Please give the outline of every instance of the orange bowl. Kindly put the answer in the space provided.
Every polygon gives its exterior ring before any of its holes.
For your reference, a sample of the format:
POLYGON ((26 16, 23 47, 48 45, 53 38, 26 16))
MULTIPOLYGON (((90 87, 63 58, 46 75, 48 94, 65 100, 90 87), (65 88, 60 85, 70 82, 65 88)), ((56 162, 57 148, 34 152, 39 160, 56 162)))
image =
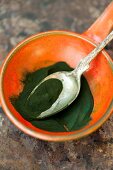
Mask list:
POLYGON ((35 127, 30 123, 23 118, 15 109, 11 103, 9 99, 12 95, 17 95, 22 91, 23 87, 21 80, 23 77, 25 72, 32 72, 38 69, 55 63, 60 61, 64 61, 72 67, 75 68, 81 59, 87 55, 95 46, 95 44, 84 36, 76 33, 61 31, 50 31, 52 32, 47 32, 35 35, 25 40, 18 45, 12 50, 6 59, 3 65, 1 70, 0 83, 0 97, 2 106, 5 112, 11 121, 20 129, 24 132, 34 137, 50 141, 64 141, 73 139, 77 139, 87 135, 94 131, 102 125, 108 118, 113 110, 113 63, 108 54, 104 50, 94 59, 90 65, 90 69, 84 74, 89 84, 92 93, 94 98, 94 107, 91 115, 92 119, 87 126, 79 130, 74 131, 70 132, 51 132, 45 131, 35 127))

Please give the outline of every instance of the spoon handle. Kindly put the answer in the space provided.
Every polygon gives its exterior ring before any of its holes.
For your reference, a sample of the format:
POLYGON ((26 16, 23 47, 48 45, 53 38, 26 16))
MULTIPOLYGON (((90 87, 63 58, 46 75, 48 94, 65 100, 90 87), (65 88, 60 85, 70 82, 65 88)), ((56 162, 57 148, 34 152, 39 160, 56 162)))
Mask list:
POLYGON ((75 69, 76 70, 71 71, 76 74, 82 75, 82 73, 86 71, 89 67, 90 62, 94 59, 101 50, 113 39, 113 30, 98 46, 92 51, 84 58, 83 58, 75 69))

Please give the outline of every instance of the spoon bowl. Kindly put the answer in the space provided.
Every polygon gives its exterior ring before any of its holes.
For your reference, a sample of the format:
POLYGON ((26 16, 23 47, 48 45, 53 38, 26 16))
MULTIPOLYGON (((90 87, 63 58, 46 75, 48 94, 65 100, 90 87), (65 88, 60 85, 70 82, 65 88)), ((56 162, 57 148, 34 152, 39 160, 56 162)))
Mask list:
MULTIPOLYGON (((34 88, 30 94, 27 99, 29 99, 29 98, 41 84, 50 79, 57 79, 61 81, 63 86, 63 88, 58 98, 55 102, 50 108, 45 111, 44 111, 36 118, 40 119, 51 116, 52 115, 53 115, 67 107, 75 100, 79 93, 80 89, 80 77, 76 77, 72 74, 70 73, 72 72, 63 71, 61 72, 57 72, 50 75, 45 78, 34 88)), ((53 92, 54 94, 54 91, 53 92)))

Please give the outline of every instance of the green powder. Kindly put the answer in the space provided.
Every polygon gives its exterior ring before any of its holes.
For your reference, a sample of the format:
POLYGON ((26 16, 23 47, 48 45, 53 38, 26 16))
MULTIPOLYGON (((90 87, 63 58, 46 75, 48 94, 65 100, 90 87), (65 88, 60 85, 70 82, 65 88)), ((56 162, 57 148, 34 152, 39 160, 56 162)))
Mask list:
POLYGON ((57 99, 62 90, 63 87, 61 81, 57 79, 51 79, 47 80, 39 86, 31 96, 27 99, 26 103, 26 107, 28 107, 29 111, 34 114, 36 113, 38 117, 39 114, 40 116, 40 113, 50 108, 52 105, 57 99))
POLYGON ((67 108, 53 116, 46 118, 42 120, 38 120, 36 119, 41 113, 42 112, 50 108, 52 104, 56 101, 62 90, 62 84, 60 80, 56 79, 51 79, 42 83, 30 97, 30 95, 32 91, 37 85, 37 84, 47 76, 55 72, 60 71, 71 71, 74 69, 70 67, 66 63, 62 62, 60 62, 55 64, 48 67, 42 68, 36 71, 31 73, 27 73, 22 81, 24 85, 23 91, 16 97, 11 96, 11 101, 16 110, 27 120, 29 121, 35 126, 44 130, 53 131, 70 131, 82 128, 84 126, 91 120, 90 115, 92 111, 94 103, 93 101, 93 97, 87 82, 85 78, 82 75, 81 84, 81 90, 79 95, 75 101, 67 108))

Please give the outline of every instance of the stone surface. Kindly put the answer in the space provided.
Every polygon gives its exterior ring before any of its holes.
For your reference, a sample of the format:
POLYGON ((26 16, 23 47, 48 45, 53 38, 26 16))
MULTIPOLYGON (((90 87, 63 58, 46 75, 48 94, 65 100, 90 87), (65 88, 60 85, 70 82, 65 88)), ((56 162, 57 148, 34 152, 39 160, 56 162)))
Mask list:
MULTIPOLYGON (((8 119, 5 115, 1 109, 0 112, 0 170, 113 170, 113 115, 101 128, 91 135, 80 140, 61 143, 46 142, 32 138, 24 134, 15 127, 8 119)), ((2 62, 10 50, 19 42, 25 38, 33 34, 38 32, 56 29, 76 31, 77 32, 81 32, 87 29, 95 20, 101 13, 109 3, 111 0, 100 0, 102 1, 94 0, 93 1, 87 0, 32 0, 0 0, 0 64, 2 62)), ((106 48, 113 58, 113 42, 106 48)))

